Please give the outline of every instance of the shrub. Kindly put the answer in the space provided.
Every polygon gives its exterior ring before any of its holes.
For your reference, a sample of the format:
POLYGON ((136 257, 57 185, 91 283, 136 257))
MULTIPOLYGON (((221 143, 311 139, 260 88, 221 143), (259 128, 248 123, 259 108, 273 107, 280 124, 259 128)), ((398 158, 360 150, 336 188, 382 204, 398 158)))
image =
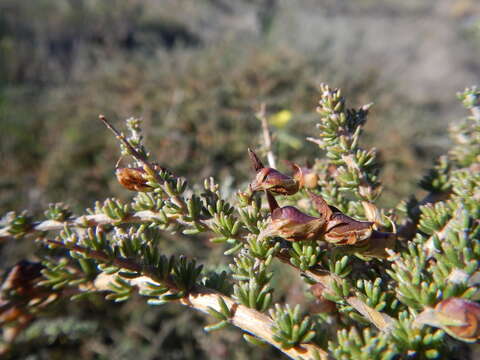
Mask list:
MULTIPOLYGON (((25 212, 10 212, 3 219, 0 240, 36 238, 39 261, 21 261, 7 272, 2 286, 0 320, 3 326, 2 354, 13 356, 25 333, 32 332, 56 302, 66 299, 82 302, 98 301, 98 293, 115 302, 124 302, 140 294, 151 306, 167 306, 176 303, 210 315, 214 322, 204 328, 208 333, 232 325, 244 333, 244 339, 255 346, 272 345, 291 358, 322 359, 467 358, 470 351, 469 344, 479 338, 478 272, 480 253, 480 92, 475 88, 467 89, 458 96, 471 115, 451 128, 453 148, 435 164, 419 185, 429 193, 422 201, 412 197, 394 208, 384 209, 375 205, 382 192, 380 177, 381 166, 375 149, 360 148, 360 138, 371 105, 348 109, 340 91, 322 84, 318 113, 318 137, 308 137, 308 141, 318 144, 321 152, 310 168, 291 163, 292 174, 277 170, 266 117, 260 112, 265 142, 262 152, 268 160, 268 165, 251 149, 249 153, 254 170, 251 183, 225 195, 213 178, 206 179, 202 185, 192 185, 153 160, 144 146, 139 119, 127 119, 128 136, 121 133, 104 116, 99 117, 120 142, 122 165, 128 157, 131 163, 116 168, 115 174, 120 185, 136 194, 127 203, 111 197, 76 216, 63 204, 52 204, 45 212, 45 219, 34 219, 25 212), (204 261, 177 254, 168 256, 164 250, 171 232, 184 234, 177 241, 209 240, 208 248, 221 247, 229 267, 219 264, 206 269, 199 263, 204 261), (308 312, 293 301, 287 301, 276 285, 291 268, 310 294, 308 312)), ((65 321, 49 325, 55 334, 64 333, 71 338, 95 326, 91 322, 77 324, 65 321)))

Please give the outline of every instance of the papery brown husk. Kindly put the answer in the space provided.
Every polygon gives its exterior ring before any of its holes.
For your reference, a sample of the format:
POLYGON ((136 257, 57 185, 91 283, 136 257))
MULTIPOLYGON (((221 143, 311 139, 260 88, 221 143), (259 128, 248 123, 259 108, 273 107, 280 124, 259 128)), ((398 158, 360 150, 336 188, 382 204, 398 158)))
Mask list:
POLYGON ((460 339, 467 341, 476 341, 480 336, 480 328, 479 324, 480 320, 480 305, 475 302, 460 298, 449 298, 437 304, 435 308, 436 313, 441 316, 440 323, 442 322, 442 319, 450 319, 458 321, 466 325, 452 326, 444 325, 444 329, 451 335, 460 339))
POLYGON ((294 207, 290 206, 275 209, 272 214, 271 221, 264 231, 265 236, 279 236, 289 241, 297 241, 318 239, 321 236, 325 229, 325 221, 322 219, 310 216, 303 213, 294 207))
POLYGON ((153 190, 152 186, 147 185, 148 179, 148 175, 143 168, 138 167, 136 168, 120 168, 116 169, 116 176, 119 183, 124 187, 129 190, 139 192, 148 192, 153 190))
POLYGON ((339 212, 332 215, 328 222, 325 237, 325 241, 338 245, 357 245, 366 240, 369 239, 372 234, 373 228, 373 223, 369 222, 355 220, 339 212))

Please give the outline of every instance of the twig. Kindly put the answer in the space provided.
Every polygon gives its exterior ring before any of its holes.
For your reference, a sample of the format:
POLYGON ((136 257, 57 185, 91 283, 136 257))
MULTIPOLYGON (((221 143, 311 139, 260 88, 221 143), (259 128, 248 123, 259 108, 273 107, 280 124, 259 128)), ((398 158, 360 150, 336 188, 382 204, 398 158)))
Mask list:
MULTIPOLYGON (((353 296, 344 298, 345 301, 381 331, 387 332, 391 329, 394 319, 389 316, 374 309, 365 304, 359 297, 353 296)), ((334 274, 326 270, 317 268, 313 268, 302 272, 303 274, 323 285, 326 289, 331 291, 333 282, 337 281, 341 281, 341 278, 334 274)), ((289 260, 289 256, 283 252, 277 253, 277 258, 284 263, 293 267, 298 270, 289 260)))
MULTIPOLYGON (((222 310, 217 298, 221 297, 232 313, 229 322, 233 325, 271 344, 292 358, 315 359, 319 357, 323 360, 328 360, 328 354, 316 345, 307 343, 288 349, 282 348, 280 344, 273 339, 272 327, 274 323, 270 317, 260 312, 237 303, 231 298, 212 289, 197 285, 191 292, 184 297, 174 301, 207 314, 210 307, 219 312, 223 311, 222 310)), ((133 285, 137 286, 141 290, 149 290, 147 284, 154 282, 163 284, 173 291, 178 290, 174 282, 169 279, 160 279, 155 274, 131 259, 123 258, 112 258, 102 251, 92 250, 79 245, 64 243, 54 240, 46 240, 46 242, 54 245, 63 247, 86 254, 90 258, 102 262, 109 262, 118 267, 128 270, 143 273, 143 276, 133 279, 123 279, 133 285)), ((113 275, 101 274, 95 281, 95 289, 102 291, 110 290, 108 284, 114 279, 113 275)))
MULTIPOLYGON (((63 222, 48 220, 34 224, 27 233, 32 234, 50 231, 58 231, 63 230, 65 226, 83 228, 87 226, 92 227, 100 225, 114 224, 118 225, 119 221, 111 218, 104 214, 97 214, 93 215, 85 215, 78 218, 63 222)), ((161 220, 159 214, 155 212, 146 210, 134 213, 120 222, 125 223, 148 223, 157 220, 161 220)), ((314 269, 303 272, 308 276, 316 281, 326 285, 335 280, 335 276, 326 270, 320 269, 314 269)), ((298 271, 300 270, 293 266, 290 261, 290 256, 284 252, 279 252, 276 256, 279 260, 293 267, 298 271)), ((8 228, 0 229, 0 241, 13 236, 8 232, 8 228)), ((174 216, 176 215, 166 214, 169 219, 183 225, 189 224, 174 216)), ((362 306, 356 306, 356 304, 349 304, 359 312, 365 316, 365 312, 362 306)), ((208 221, 203 221, 201 224, 210 229, 208 221)), ((237 235, 238 240, 244 241, 243 236, 237 235)), ((382 324, 373 323, 381 329, 382 324)), ((62 243, 58 243, 57 245, 66 246, 62 243)), ((102 260, 100 257, 96 260, 102 260)), ((382 316, 388 316, 383 313, 382 316)), ((53 240, 48 241, 53 243, 53 240)))
MULTIPOLYGON (((159 174, 145 156, 136 150, 125 137, 125 136, 118 131, 106 118, 104 115, 99 115, 99 119, 104 123, 107 128, 113 132, 116 137, 127 149, 128 153, 132 156, 143 165, 144 169, 149 175, 153 177, 158 184, 162 184, 164 183, 163 179, 159 175, 159 174)), ((178 206, 184 211, 186 211, 187 207, 184 200, 174 194, 171 198, 172 202, 178 206)))
MULTIPOLYGON (((117 225, 121 223, 149 223, 153 221, 162 221, 159 213, 148 210, 144 210, 129 215, 121 220, 111 218, 104 214, 85 215, 63 221, 47 220, 33 223, 29 229, 23 234, 36 234, 48 231, 60 231, 66 227, 71 228, 77 228, 94 227, 100 225, 117 225)), ((166 216, 169 221, 173 221, 182 225, 188 225, 188 222, 184 221, 175 214, 165 213, 166 216)), ((3 240, 14 237, 9 231, 9 227, 0 229, 0 241, 3 240)), ((202 225, 208 228, 210 228, 208 221, 196 220, 202 225)))
POLYGON ((155 179, 157 183, 161 184, 163 181, 154 168, 149 162, 146 157, 135 149, 125 137, 125 136, 118 131, 106 118, 104 115, 99 115, 99 119, 103 122, 108 129, 111 130, 116 137, 127 149, 128 153, 132 156, 144 166, 145 170, 151 176, 155 179))
POLYGON ((262 103, 259 112, 257 112, 256 116, 261 122, 262 126, 263 138, 267 151, 267 157, 270 168, 276 168, 276 163, 274 154, 272 150, 272 141, 270 132, 268 126, 268 122, 266 116, 266 107, 265 103, 262 103))

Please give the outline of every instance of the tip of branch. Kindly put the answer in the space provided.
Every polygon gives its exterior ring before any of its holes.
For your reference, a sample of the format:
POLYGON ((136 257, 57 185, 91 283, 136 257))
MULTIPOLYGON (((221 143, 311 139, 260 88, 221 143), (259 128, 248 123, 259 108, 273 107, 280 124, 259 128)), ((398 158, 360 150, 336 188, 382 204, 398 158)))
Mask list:
POLYGON ((248 148, 248 153, 253 167, 256 172, 265 167, 264 166, 263 164, 260 160, 254 151, 250 148, 248 148))

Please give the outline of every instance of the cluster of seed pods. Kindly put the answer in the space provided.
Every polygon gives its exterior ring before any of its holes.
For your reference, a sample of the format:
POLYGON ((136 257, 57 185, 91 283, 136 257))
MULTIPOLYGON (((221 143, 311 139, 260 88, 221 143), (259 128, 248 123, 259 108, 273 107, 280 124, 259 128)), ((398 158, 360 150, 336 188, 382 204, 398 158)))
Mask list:
POLYGON ((309 195, 320 216, 314 217, 304 213, 292 206, 279 207, 273 194, 288 195, 293 195, 303 187, 308 188, 307 184, 311 183, 311 178, 306 180, 307 176, 313 177, 307 170, 295 164, 290 163, 295 172, 292 176, 286 175, 273 168, 265 167, 255 153, 249 149, 249 155, 253 166, 256 172, 256 177, 250 185, 251 192, 265 191, 271 212, 271 219, 267 226, 261 233, 260 237, 273 236, 279 236, 289 241, 320 240, 337 245, 352 245, 361 246, 373 236, 376 232, 373 227, 374 223, 356 220, 346 215, 336 208, 327 204, 322 197, 309 191, 309 195))

